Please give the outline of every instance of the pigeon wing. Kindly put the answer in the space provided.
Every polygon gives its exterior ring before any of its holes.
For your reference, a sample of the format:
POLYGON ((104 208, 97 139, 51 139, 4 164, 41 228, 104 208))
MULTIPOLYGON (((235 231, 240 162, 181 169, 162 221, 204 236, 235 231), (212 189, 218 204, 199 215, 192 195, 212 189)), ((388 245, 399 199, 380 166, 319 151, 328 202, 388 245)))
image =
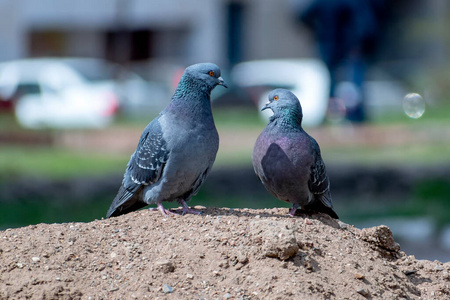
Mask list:
POLYGON ((325 165, 321 156, 320 150, 319 146, 315 140, 311 137, 311 141, 313 148, 314 161, 311 167, 311 174, 308 183, 309 188, 315 199, 319 199, 325 206, 331 208, 333 207, 332 202, 331 196, 329 190, 330 184, 325 165))
POLYGON ((128 163, 122 184, 107 214, 107 217, 120 215, 132 211, 136 210, 147 205, 142 199, 141 195, 144 187, 153 184, 159 180, 163 173, 164 167, 169 157, 170 152, 167 148, 167 144, 163 137, 163 134, 158 119, 154 119, 147 127, 142 134, 136 150, 132 155, 128 163))
POLYGON ((140 139, 139 143, 135 152, 132 156, 128 164, 127 170, 127 174, 134 184, 143 185, 150 185, 158 181, 162 174, 165 165, 169 157, 169 152, 167 148, 167 143, 164 139, 161 127, 156 119, 156 122, 152 122, 144 131, 140 139))

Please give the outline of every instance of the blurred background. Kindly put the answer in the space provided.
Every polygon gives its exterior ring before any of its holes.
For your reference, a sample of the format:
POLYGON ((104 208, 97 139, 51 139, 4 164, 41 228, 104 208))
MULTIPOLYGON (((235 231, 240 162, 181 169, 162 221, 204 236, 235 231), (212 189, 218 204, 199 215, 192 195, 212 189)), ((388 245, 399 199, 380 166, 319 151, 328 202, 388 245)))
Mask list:
POLYGON ((298 96, 304 110, 304 127, 320 144, 329 175, 335 208, 342 221, 360 228, 383 224, 390 226, 402 249, 418 258, 450 260, 450 76, 450 64, 450 2, 443 0, 334 0, 77 0, 0 0, 0 229, 52 222, 90 221, 103 218, 119 187, 125 167, 143 129, 167 104, 185 67, 193 63, 210 61, 219 65, 229 89, 214 89, 212 104, 220 139, 220 148, 215 165, 206 183, 190 204, 203 206, 266 208, 288 205, 272 197, 254 175, 251 160, 253 144, 267 122, 267 115, 260 114, 259 107, 266 101, 268 92, 275 87, 289 88, 298 96))

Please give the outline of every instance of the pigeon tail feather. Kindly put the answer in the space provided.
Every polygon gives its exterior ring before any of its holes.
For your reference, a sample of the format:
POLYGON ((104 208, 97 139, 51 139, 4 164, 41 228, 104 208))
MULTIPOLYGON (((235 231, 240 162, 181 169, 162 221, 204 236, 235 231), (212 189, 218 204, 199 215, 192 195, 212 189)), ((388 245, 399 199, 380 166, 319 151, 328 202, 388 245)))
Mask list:
POLYGON ((333 209, 334 208, 325 205, 322 201, 314 200, 314 201, 305 206, 304 207, 305 211, 310 212, 319 212, 327 214, 331 217, 335 219, 339 219, 339 218, 337 214, 333 209))
POLYGON ((129 212, 137 210, 143 207, 147 206, 147 204, 140 200, 140 196, 142 189, 143 191, 143 186, 138 187, 136 191, 131 191, 126 188, 122 185, 121 186, 108 211, 106 216, 107 218, 120 215, 125 214, 129 212))

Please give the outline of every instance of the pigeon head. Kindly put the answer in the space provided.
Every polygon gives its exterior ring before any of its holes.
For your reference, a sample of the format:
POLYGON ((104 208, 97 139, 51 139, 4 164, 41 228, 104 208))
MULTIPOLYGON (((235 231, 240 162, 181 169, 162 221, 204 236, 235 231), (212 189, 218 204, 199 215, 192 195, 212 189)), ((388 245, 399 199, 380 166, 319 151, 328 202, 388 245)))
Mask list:
POLYGON ((299 101, 297 97, 291 92, 288 90, 279 88, 274 90, 268 95, 269 101, 261 110, 270 109, 274 112, 270 119, 271 121, 277 118, 281 117, 286 118, 290 118, 301 122, 303 115, 301 106, 299 101))
POLYGON ((212 63, 198 63, 190 66, 186 68, 184 73, 177 88, 181 92, 185 92, 190 89, 199 89, 204 92, 210 94, 213 89, 218 85, 227 86, 221 76, 221 72, 219 67, 212 63))

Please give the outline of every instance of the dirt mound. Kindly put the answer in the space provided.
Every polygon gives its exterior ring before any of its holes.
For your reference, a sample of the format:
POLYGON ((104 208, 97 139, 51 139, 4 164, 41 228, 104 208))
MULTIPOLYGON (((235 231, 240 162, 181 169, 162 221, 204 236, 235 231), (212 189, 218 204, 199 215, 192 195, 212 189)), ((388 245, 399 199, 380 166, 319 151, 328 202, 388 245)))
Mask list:
POLYGON ((274 209, 258 210, 196 207, 204 212, 201 216, 189 215, 164 218, 156 211, 143 210, 115 218, 87 223, 43 224, 0 231, 0 299, 177 299, 395 299, 399 298, 422 299, 450 299, 450 263, 420 261, 403 253, 393 239, 388 227, 382 226, 361 230, 323 215, 304 216, 292 218, 287 216, 287 209, 274 209))

